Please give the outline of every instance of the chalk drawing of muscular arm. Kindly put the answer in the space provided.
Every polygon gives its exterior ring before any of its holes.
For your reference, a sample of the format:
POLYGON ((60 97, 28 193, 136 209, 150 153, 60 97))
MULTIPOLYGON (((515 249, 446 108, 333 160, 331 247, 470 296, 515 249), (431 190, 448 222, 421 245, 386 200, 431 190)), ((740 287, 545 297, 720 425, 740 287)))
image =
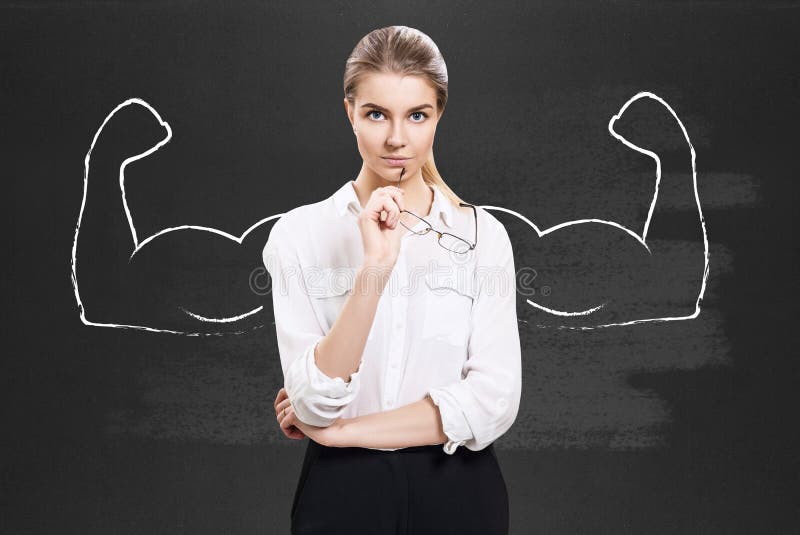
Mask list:
POLYGON ((126 195, 125 173, 128 165, 157 151, 172 138, 172 129, 150 105, 141 99, 133 98, 121 103, 105 119, 95 135, 85 159, 83 198, 74 236, 71 261, 73 289, 83 323, 89 325, 174 333, 195 336, 243 333, 263 326, 263 288, 269 288, 268 273, 259 267, 263 245, 268 237, 269 221, 279 218, 281 214, 262 219, 238 236, 213 228, 194 225, 182 225, 163 229, 147 237, 140 237, 126 195))
POLYGON ((661 98, 650 92, 640 92, 628 100, 608 123, 608 132, 627 147, 652 160, 655 178, 653 196, 641 228, 630 229, 613 221, 598 219, 582 219, 566 222, 541 230, 523 214, 498 206, 482 207, 512 216, 513 232, 509 231, 517 257, 518 290, 532 309, 530 322, 540 327, 587 329, 643 323, 693 319, 698 316, 709 272, 708 240, 697 188, 696 155, 685 127, 673 109, 661 98), (529 275, 523 271, 532 268, 529 275))

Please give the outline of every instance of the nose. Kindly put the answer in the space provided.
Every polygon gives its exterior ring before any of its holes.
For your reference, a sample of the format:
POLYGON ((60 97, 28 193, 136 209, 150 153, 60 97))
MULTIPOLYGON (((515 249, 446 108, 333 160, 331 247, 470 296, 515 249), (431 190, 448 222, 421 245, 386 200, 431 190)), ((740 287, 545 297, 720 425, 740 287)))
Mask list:
POLYGON ((386 143, 393 147, 401 147, 406 145, 405 133, 403 126, 402 121, 395 121, 391 123, 389 134, 386 143))

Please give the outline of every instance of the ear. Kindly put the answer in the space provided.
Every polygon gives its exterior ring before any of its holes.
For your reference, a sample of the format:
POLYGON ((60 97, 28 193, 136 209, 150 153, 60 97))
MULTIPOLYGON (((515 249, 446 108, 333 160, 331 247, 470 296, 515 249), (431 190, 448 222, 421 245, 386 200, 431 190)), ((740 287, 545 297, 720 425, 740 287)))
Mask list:
POLYGON ((343 102, 345 109, 346 114, 351 125, 354 129, 354 119, 353 114, 348 101, 347 98, 343 98, 343 102))

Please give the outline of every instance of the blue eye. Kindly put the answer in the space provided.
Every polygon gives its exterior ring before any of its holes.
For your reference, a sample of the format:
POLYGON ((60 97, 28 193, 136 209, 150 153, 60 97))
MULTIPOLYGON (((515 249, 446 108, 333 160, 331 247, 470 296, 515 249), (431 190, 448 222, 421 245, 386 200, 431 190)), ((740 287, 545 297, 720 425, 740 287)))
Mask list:
POLYGON ((379 114, 383 113, 382 112, 375 110, 371 110, 373 111, 369 111, 367 115, 369 117, 371 117, 371 114, 375 113, 379 114))
MULTIPOLYGON (((420 115, 424 117, 422 118, 426 118, 427 116, 428 115, 423 112, 415 112, 411 114, 414 115, 420 115)), ((417 122, 422 122, 420 121, 414 121, 417 122)))

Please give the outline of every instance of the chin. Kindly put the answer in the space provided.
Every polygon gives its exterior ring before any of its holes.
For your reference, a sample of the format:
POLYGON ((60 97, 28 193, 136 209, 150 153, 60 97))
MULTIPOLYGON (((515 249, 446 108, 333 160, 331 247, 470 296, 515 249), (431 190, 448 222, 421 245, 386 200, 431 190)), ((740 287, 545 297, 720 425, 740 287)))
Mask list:
MULTIPOLYGON (((373 169, 375 175, 379 177, 386 182, 390 182, 397 183, 402 167, 390 168, 386 168, 382 161, 379 163, 385 167, 381 169, 373 169)), ((411 171, 407 166, 406 171, 403 178, 405 180, 409 175, 411 171)))

